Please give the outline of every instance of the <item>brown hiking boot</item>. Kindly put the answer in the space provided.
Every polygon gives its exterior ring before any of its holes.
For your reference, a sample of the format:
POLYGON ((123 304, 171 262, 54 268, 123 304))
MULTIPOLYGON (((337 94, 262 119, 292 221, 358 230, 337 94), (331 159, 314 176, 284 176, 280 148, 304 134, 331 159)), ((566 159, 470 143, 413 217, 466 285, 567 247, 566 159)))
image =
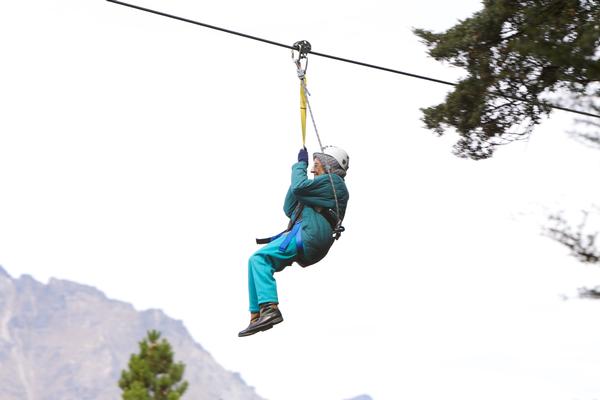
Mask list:
POLYGON ((271 329, 274 325, 279 323, 283 321, 282 313, 280 312, 276 303, 266 303, 261 305, 259 318, 253 318, 247 328, 239 332, 238 335, 240 337, 249 336, 259 332, 271 329))

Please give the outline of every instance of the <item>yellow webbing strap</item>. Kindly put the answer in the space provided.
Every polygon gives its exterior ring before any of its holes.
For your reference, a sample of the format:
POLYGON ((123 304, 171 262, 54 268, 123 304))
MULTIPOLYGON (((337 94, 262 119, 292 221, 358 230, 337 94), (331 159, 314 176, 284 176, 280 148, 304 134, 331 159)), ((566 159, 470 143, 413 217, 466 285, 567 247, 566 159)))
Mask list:
POLYGON ((306 78, 300 79, 300 111, 301 117, 302 139, 302 143, 305 148, 306 136, 306 108, 307 110, 306 97, 305 88, 306 82, 306 78))

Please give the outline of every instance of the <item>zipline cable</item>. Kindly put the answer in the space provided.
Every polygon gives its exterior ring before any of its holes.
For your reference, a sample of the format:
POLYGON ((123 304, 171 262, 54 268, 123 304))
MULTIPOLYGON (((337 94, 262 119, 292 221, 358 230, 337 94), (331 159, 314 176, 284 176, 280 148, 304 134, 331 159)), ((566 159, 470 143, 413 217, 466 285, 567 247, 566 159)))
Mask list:
MULTIPOLYGON (((220 27, 178 16, 124 2, 117 0, 107 0, 105 1, 158 15, 193 24, 234 35, 288 49, 295 50, 293 46, 288 45, 274 41, 243 33, 220 27)), ((349 63, 361 66, 415 78, 450 86, 457 86, 456 83, 402 71, 354 60, 317 52, 311 50, 309 53, 318 56, 342 62, 349 63)), ((596 118, 600 118, 600 115, 558 106, 553 105, 549 105, 549 107, 559 110, 596 118)), ((504 97, 515 100, 526 102, 526 100, 519 99, 514 97, 498 95, 504 97)))

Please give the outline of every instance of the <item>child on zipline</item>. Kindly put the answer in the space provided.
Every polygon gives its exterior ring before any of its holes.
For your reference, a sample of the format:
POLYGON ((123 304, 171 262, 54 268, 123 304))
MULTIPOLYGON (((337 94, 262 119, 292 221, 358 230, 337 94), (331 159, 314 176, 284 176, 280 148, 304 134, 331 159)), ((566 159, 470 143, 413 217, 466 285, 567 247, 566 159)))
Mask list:
POLYGON ((306 148, 301 149, 298 155, 298 162, 292 166, 291 183, 284 202, 284 212, 291 219, 286 231, 272 238, 256 240, 258 244, 268 243, 250 257, 248 265, 248 275, 250 322, 247 328, 239 332, 238 337, 248 336, 266 330, 283 321, 283 317, 278 307, 277 289, 274 274, 295 262, 304 267, 314 264, 324 258, 334 241, 339 235, 342 220, 345 214, 349 195, 344 179, 348 168, 349 158, 345 151, 337 147, 326 146, 321 153, 315 153, 313 157, 314 163, 312 171, 314 179, 307 179, 308 155, 306 148))

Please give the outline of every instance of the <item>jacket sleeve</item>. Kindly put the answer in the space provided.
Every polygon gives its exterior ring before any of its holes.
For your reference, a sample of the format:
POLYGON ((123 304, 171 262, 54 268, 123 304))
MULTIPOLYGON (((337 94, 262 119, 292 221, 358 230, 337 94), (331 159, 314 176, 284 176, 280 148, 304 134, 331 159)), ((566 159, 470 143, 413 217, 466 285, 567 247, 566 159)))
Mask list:
POLYGON ((308 206, 329 207, 334 207, 334 200, 332 199, 330 183, 325 178, 310 180, 307 176, 307 163, 303 162, 298 162, 292 166, 292 172, 291 185, 289 190, 296 200, 308 206))
POLYGON ((285 214, 288 218, 292 218, 292 214, 296 207, 298 203, 298 201, 295 197, 292 192, 291 187, 289 187, 287 192, 284 203, 284 205, 283 209, 285 214))

